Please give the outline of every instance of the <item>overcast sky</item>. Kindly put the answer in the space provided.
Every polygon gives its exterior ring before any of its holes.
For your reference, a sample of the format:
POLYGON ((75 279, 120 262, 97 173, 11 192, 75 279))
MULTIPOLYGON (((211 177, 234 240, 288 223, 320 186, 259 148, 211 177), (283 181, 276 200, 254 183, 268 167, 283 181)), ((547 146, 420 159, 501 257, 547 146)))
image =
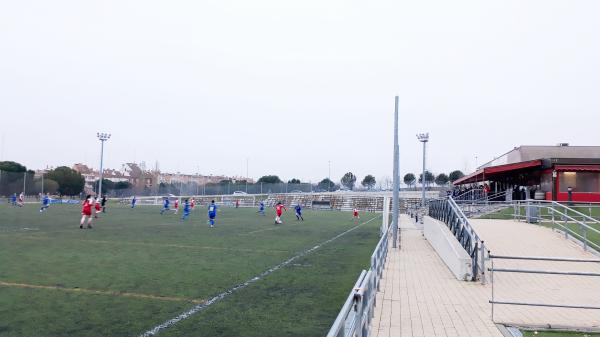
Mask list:
POLYGON ((150 1, 146 0, 52 1, 0 1, 0 159, 21 162, 31 169, 83 162, 98 168, 100 147, 95 132, 102 131, 113 133, 105 149, 105 166, 117 168, 124 162, 143 161, 152 168, 157 160, 161 170, 209 174, 245 175, 247 158, 251 177, 274 173, 285 179, 319 180, 327 176, 329 160, 334 181, 350 170, 358 175, 392 176, 394 94, 400 96, 400 126, 401 174, 421 171, 421 148, 414 134, 429 131, 428 166, 434 173, 474 169, 476 155, 480 164, 521 144, 544 145, 567 141, 573 145, 598 145, 600 98, 600 1, 509 0, 497 1, 352 1, 311 0, 295 1, 150 1))

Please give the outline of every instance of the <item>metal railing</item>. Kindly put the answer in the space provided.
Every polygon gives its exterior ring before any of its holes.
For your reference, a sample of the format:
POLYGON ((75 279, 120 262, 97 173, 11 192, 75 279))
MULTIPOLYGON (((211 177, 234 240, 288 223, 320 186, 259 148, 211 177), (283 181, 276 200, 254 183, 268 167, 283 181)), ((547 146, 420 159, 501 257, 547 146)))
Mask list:
POLYGON ((595 242, 588 237, 591 232, 600 237, 600 220, 579 211, 566 205, 553 201, 527 200, 513 203, 513 219, 519 221, 524 220, 531 223, 539 223, 548 225, 563 232, 567 240, 570 236, 580 242, 584 250, 591 248, 596 251, 596 253, 600 252, 600 242, 595 242), (597 228, 591 225, 597 226, 597 228))
POLYGON ((467 192, 466 192, 457 196, 452 197, 456 203, 460 204, 469 203, 473 203, 477 204, 491 202, 502 202, 506 201, 507 191, 503 191, 495 193, 486 193, 482 190, 472 190, 467 192))
POLYGON ((374 307, 376 303, 376 294, 379 289, 380 282, 388 252, 388 236, 390 232, 390 227, 388 226, 377 245, 371 257, 371 265, 368 271, 363 270, 343 306, 327 335, 329 337, 365 337, 369 335, 369 326, 374 313, 374 307))
POLYGON ((469 255, 472 261, 472 281, 481 280, 484 284, 485 280, 485 263, 486 255, 485 243, 480 238, 470 224, 468 219, 452 197, 448 197, 447 199, 435 200, 430 201, 429 206, 429 216, 446 224, 454 236, 469 255))
MULTIPOLYGON (((575 276, 584 277, 600 277, 600 273, 594 272, 569 271, 551 270, 524 269, 516 268, 494 268, 494 260, 508 260, 531 261, 557 262, 568 263, 593 263, 600 264, 600 259, 581 259, 550 257, 534 257, 512 256, 503 256, 490 254, 491 266, 488 270, 491 274, 492 291, 490 303, 492 304, 492 319, 495 323, 494 310, 494 306, 499 304, 502 305, 542 307, 576 309, 583 309, 600 310, 600 306, 596 305, 570 304, 564 302, 560 303, 525 302, 514 299, 497 300, 494 278, 495 273, 514 273, 527 274, 550 275, 575 276)), ((566 281, 565 285, 570 284, 566 281)))

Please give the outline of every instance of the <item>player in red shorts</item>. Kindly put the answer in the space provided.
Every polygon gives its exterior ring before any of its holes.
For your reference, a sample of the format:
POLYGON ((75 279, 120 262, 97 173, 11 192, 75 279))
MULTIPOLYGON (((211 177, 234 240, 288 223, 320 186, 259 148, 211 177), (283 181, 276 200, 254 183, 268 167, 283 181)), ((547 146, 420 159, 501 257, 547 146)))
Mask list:
POLYGON ((21 192, 18 198, 18 203, 16 204, 20 207, 23 207, 24 205, 24 192, 21 192))
POLYGON ((281 217, 283 213, 284 209, 286 212, 287 210, 284 205, 280 202, 278 202, 275 207, 276 211, 275 224, 281 224, 282 222, 281 217))
POLYGON ((357 208, 354 208, 353 211, 353 217, 354 221, 358 222, 360 218, 359 216, 359 212, 357 208))
POLYGON ((94 214, 94 218, 98 218, 98 213, 102 212, 101 211, 101 206, 100 202, 98 198, 96 198, 94 202, 94 207, 95 211, 94 214))
POLYGON ((175 199, 174 204, 174 214, 177 214, 178 213, 179 203, 179 199, 175 199))
POLYGON ((91 195, 87 195, 83 203, 82 210, 82 217, 80 223, 80 229, 83 229, 83 226, 85 222, 86 216, 87 218, 87 228, 92 228, 91 224, 92 222, 92 208, 93 200, 91 197, 91 195))

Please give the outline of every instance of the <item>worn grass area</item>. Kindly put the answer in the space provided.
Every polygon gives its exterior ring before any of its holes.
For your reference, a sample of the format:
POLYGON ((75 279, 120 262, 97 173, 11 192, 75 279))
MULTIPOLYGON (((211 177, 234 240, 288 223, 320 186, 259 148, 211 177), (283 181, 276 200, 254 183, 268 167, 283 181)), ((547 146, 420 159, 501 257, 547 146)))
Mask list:
POLYGON ((526 337, 596 337, 600 336, 600 334, 596 333, 574 332, 547 331, 523 331, 523 335, 526 337))
MULTIPOLYGON (((111 206, 90 230, 79 230, 80 207, 54 204, 46 213, 41 214, 34 205, 18 208, 0 205, 0 219, 0 336, 135 336, 217 294, 251 278, 299 253, 333 237, 355 226, 349 214, 338 212, 306 212, 305 222, 297 222, 291 211, 286 214, 283 225, 274 226, 271 213, 265 217, 257 215, 254 209, 221 208, 216 228, 207 228, 204 207, 198 207, 189 219, 182 223, 175 214, 159 215, 159 206, 145 206, 132 209, 125 206, 111 206)), ((380 220, 376 219, 283 268, 160 334, 168 336, 320 336, 327 332, 361 270, 368 266, 370 256, 378 239, 380 220)), ((380 215, 365 214, 363 223, 380 215)))

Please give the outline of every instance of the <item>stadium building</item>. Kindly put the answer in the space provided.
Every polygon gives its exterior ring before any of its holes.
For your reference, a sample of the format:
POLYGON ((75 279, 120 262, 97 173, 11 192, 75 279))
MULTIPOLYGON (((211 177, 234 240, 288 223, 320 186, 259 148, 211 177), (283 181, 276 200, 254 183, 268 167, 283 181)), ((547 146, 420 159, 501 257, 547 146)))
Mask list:
POLYGON ((487 185, 490 195, 498 195, 504 200, 523 199, 527 198, 560 201, 569 201, 569 188, 571 188, 571 200, 577 202, 600 202, 600 146, 569 146, 569 144, 560 144, 556 146, 523 146, 517 147, 510 151, 477 168, 475 172, 455 181, 454 185, 459 188, 487 185))

